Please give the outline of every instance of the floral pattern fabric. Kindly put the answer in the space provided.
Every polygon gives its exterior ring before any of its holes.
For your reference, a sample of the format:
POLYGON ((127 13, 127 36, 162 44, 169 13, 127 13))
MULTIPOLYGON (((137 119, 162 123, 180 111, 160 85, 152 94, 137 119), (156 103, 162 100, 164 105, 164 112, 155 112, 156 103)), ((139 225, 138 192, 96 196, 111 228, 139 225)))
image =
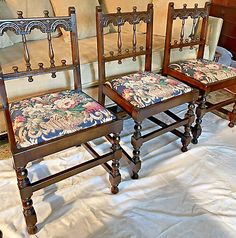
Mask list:
POLYGON ((76 90, 70 90, 61 92, 49 94, 12 103, 10 106, 10 113, 17 144, 17 148, 22 148, 37 144, 68 134, 84 129, 105 123, 114 120, 115 116, 82 91, 76 90))
POLYGON ((191 88, 185 84, 177 80, 168 78, 161 75, 149 72, 140 72, 112 80, 112 81, 105 83, 120 95, 127 101, 137 108, 143 108, 153 104, 155 104, 176 96, 178 96, 191 91, 191 88))
POLYGON ((225 80, 234 77, 236 77, 236 68, 231 67, 224 65, 211 61, 203 59, 197 59, 193 60, 189 60, 176 62, 169 65, 169 68, 176 70, 194 79, 199 81, 204 84, 208 84, 216 82, 221 80, 225 80))

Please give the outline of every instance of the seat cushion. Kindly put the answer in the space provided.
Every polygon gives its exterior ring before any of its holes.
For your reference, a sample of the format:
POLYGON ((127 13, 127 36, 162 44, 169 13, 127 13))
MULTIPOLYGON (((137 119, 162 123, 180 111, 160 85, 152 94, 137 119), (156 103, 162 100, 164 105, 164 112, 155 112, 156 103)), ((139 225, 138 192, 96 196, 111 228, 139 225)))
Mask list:
POLYGON ((229 79, 233 77, 236 77, 236 68, 231 67, 216 63, 216 62, 211 61, 203 59, 196 59, 192 60, 180 61, 170 64, 169 68, 176 70, 182 73, 187 76, 199 81, 204 84, 208 84, 217 82, 223 80, 229 79))
POLYGON ((186 84, 182 83, 177 80, 168 78, 161 75, 149 72, 137 72, 139 73, 132 74, 118 78, 105 83, 120 95, 132 105, 138 108, 143 108, 153 104, 159 103, 163 101, 173 97, 178 96, 191 91, 192 89, 188 86, 186 84))
POLYGON ((69 90, 61 92, 43 95, 39 97, 35 97, 12 103, 10 106, 10 113, 18 149, 19 148, 26 147, 37 144, 68 134, 84 129, 99 125, 114 120, 115 116, 82 91, 74 90, 69 90))

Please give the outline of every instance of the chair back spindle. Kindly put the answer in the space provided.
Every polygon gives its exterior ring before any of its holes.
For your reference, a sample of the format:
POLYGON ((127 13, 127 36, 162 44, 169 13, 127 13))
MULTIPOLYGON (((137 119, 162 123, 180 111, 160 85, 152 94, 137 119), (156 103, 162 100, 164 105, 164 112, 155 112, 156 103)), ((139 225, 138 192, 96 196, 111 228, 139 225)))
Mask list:
MULTIPOLYGON (((137 25, 134 21, 133 24, 133 43, 132 41, 133 45, 133 52, 136 53, 137 39, 137 25)), ((135 13, 137 12, 137 8, 135 5, 133 8, 133 12, 135 13)), ((136 61, 136 56, 134 56, 133 59, 133 61, 136 61)))
MULTIPOLYGON (((52 38, 51 33, 48 33, 47 36, 49 50, 50 66, 52 69, 55 68, 54 52, 52 42, 52 38)), ((52 78, 56 78, 56 74, 54 71, 52 74, 52 78)))
MULTIPOLYGON (((27 43, 27 39, 25 34, 22 34, 22 40, 24 52, 24 57, 26 65, 26 71, 30 71, 32 70, 30 61, 30 57, 28 48, 27 43)), ((21 11, 17 11, 18 19, 23 19, 23 12, 21 11)), ((33 82, 33 77, 31 76, 29 76, 28 79, 29 82, 33 82)))
MULTIPOLYGON (((118 39, 117 43, 118 49, 118 55, 121 55, 122 53, 122 41, 121 30, 121 26, 118 26, 118 39)), ((120 58, 118 61, 119 64, 122 64, 122 62, 120 58)))

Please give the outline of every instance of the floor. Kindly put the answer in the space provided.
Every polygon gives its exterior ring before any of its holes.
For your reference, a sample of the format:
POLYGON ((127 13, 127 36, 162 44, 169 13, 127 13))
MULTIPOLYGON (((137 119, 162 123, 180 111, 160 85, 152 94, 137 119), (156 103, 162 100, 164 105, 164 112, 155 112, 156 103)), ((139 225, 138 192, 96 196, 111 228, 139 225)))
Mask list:
MULTIPOLYGON (((33 197, 34 204, 38 217, 39 232, 31 237, 70 238, 76 237, 81 238, 158 238, 235 238, 236 230, 236 136, 236 128, 228 128, 227 121, 209 112, 203 120, 203 133, 198 145, 190 145, 189 151, 185 153, 180 152, 181 140, 169 133, 146 143, 141 150, 142 166, 139 180, 131 180, 128 171, 128 165, 125 159, 121 159, 121 167, 122 181, 119 194, 115 195, 110 195, 108 175, 101 166, 75 176, 37 192, 33 197)), ((0 227, 4 238, 29 237, 26 232, 15 175, 9 153, 6 145, 1 145, 6 156, 0 160, 1 171, 0 176, 0 227)), ((72 166, 91 158, 82 147, 74 148, 49 156, 38 162, 29 165, 29 174, 32 181, 72 166)), ((122 135, 121 144, 129 154, 133 152, 130 143, 130 137, 132 133, 133 124, 132 120, 126 120, 122 135)), ((92 142, 98 149, 100 153, 109 150, 110 144, 103 139, 99 139, 92 142)), ((150 131, 154 125, 148 122, 144 122, 144 133, 150 131)), ((185 106, 174 109, 177 115, 184 115, 185 106)))

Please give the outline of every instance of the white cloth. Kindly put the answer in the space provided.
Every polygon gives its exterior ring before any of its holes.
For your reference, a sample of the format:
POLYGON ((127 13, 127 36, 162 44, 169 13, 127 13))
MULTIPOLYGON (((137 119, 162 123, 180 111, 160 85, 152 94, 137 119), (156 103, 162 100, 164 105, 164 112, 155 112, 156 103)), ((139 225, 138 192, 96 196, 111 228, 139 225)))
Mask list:
MULTIPOLYGON (((16 179, 11 160, 0 160, 0 227, 4 238, 33 237, 46 238, 111 238, 173 238, 234 238, 236 233, 236 128, 229 128, 226 121, 208 112, 203 121, 203 132, 198 145, 191 144, 188 152, 184 153, 180 152, 181 144, 180 139, 169 133, 145 143, 141 150, 142 167, 139 180, 131 180, 128 173, 126 160, 122 159, 121 164, 122 181, 119 187, 121 191, 116 195, 111 195, 108 175, 101 166, 85 172, 53 185, 37 192, 33 196, 34 205, 38 218, 39 233, 30 237, 26 232, 26 226, 23 216, 19 193, 17 188, 16 179)), ((70 149, 48 157, 41 161, 29 166, 29 179, 34 180, 70 167, 91 157, 82 147, 70 149)), ((132 148, 129 143, 133 125, 132 120, 126 120, 122 136, 121 144, 127 152, 132 153, 132 148)), ((106 152, 110 147, 109 143, 103 143, 103 139, 97 139, 91 143, 98 145, 99 152, 106 152)), ((154 126, 150 122, 144 122, 144 132, 148 131, 154 126)), ((178 114, 183 114, 183 108, 178 108, 178 114)))

